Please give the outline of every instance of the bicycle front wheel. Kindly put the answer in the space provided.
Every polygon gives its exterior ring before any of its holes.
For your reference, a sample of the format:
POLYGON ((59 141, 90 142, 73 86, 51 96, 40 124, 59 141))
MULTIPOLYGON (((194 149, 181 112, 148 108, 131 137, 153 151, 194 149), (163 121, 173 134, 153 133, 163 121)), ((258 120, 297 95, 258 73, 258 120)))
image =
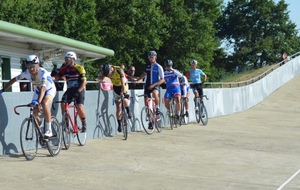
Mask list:
POLYGON ((69 122, 68 115, 66 112, 64 115, 62 126, 62 136, 63 142, 65 149, 67 149, 68 150, 70 146, 71 138, 71 134, 69 122))
POLYGON ((142 126, 145 132, 150 135, 151 134, 153 134, 154 130, 153 122, 154 120, 153 115, 153 111, 148 107, 146 106, 142 108, 141 113, 141 120, 142 126))
POLYGON ((47 142, 47 146, 49 153, 53 156, 55 156, 59 154, 61 148, 62 134, 61 127, 56 117, 52 116, 51 121, 51 127, 53 136, 49 138, 47 142))
POLYGON ((155 121, 155 126, 157 130, 157 132, 159 132, 160 133, 165 125, 165 122, 164 117, 162 113, 160 113, 160 115, 156 122, 155 121))
POLYGON ((125 111, 124 110, 122 114, 121 125, 122 131, 124 136, 124 140, 127 140, 128 134, 128 119, 127 115, 125 111))
POLYGON ((201 122, 204 126, 207 125, 208 121, 208 114, 205 106, 202 102, 200 109, 201 117, 201 122))
POLYGON ((78 128, 78 133, 76 134, 77 138, 78 141, 81 146, 84 146, 86 143, 87 138, 87 134, 86 130, 85 132, 82 132, 82 126, 81 121, 78 115, 76 117, 77 123, 76 121, 78 128))
POLYGON ((196 108, 195 111, 195 115, 197 123, 200 123, 201 117, 201 111, 200 110, 202 109, 199 109, 201 106, 201 102, 197 100, 198 102, 198 111, 196 108))
POLYGON ((20 134, 20 141, 21 147, 23 154, 28 161, 32 160, 36 157, 38 148, 38 137, 37 132, 34 127, 34 123, 33 123, 31 118, 25 118, 22 123, 21 125, 20 134))

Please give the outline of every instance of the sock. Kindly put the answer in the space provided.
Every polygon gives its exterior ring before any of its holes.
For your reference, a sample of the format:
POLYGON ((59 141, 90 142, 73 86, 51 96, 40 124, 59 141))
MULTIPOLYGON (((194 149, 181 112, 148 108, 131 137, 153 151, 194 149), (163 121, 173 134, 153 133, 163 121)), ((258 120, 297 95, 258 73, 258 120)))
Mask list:
POLYGON ((83 123, 87 122, 85 120, 85 116, 84 118, 81 118, 81 122, 83 123))
POLYGON ((159 105, 156 105, 155 108, 158 109, 159 109, 159 105))
POLYGON ((47 130, 52 131, 51 126, 51 122, 46 122, 45 124, 46 130, 47 132, 47 130))
POLYGON ((128 115, 130 112, 129 107, 125 107, 125 108, 127 112, 128 115))
POLYGON ((117 120, 118 121, 118 125, 120 128, 121 124, 121 120, 117 120))

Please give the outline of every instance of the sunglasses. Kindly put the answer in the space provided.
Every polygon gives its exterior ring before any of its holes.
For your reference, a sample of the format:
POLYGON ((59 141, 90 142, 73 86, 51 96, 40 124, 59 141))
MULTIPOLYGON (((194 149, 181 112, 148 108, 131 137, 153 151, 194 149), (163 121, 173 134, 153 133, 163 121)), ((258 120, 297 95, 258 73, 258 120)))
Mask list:
POLYGON ((37 64, 33 64, 31 65, 26 65, 27 70, 28 69, 33 68, 35 68, 37 64))
POLYGON ((72 59, 73 58, 67 57, 65 57, 65 61, 68 61, 72 59))

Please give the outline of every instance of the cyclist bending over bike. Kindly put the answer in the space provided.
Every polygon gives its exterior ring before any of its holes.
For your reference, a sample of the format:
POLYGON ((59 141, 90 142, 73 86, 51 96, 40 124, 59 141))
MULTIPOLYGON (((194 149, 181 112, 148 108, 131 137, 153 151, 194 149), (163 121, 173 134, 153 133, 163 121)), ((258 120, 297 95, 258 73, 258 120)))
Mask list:
POLYGON ((164 100, 165 106, 167 109, 169 114, 170 104, 170 99, 174 96, 176 103, 176 112, 175 114, 177 119, 179 119, 181 108, 180 100, 181 98, 181 91, 180 87, 179 78, 183 76, 178 70, 172 68, 173 64, 172 60, 166 60, 164 64, 165 64, 165 68, 164 77, 166 84, 166 91, 164 96, 164 100))
POLYGON ((45 137, 52 137, 51 120, 51 113, 50 106, 52 101, 56 94, 56 88, 54 83, 51 78, 50 73, 43 68, 39 67, 40 61, 39 63, 39 58, 35 55, 28 55, 25 61, 27 69, 16 77, 11 79, 1 91, 0 89, 0 94, 6 90, 11 86, 17 81, 21 79, 26 79, 33 83, 34 89, 34 93, 31 104, 34 106, 34 115, 40 126, 42 122, 38 114, 37 106, 41 105, 43 109, 45 124, 45 137))
MULTIPOLYGON (((53 80, 57 80, 63 77, 65 77, 67 82, 67 90, 63 95, 62 100, 67 100, 69 104, 72 100, 76 100, 77 106, 77 110, 82 123, 82 131, 80 132, 86 132, 86 114, 84 109, 84 105, 85 93, 84 89, 86 85, 86 72, 83 66, 79 64, 75 64, 75 60, 78 58, 74 52, 67 52, 65 55, 65 65, 64 67, 60 69, 59 73, 55 76, 54 75, 53 80)), ((62 113, 65 113, 65 107, 63 102, 61 106, 62 113)))
POLYGON ((201 76, 204 76, 203 82, 205 82, 207 78, 206 74, 200 69, 197 69, 197 60, 192 60, 190 63, 192 67, 192 69, 187 72, 186 77, 191 79, 192 82, 191 87, 193 89, 194 95, 194 100, 196 112, 200 111, 199 110, 197 99, 200 95, 201 99, 203 95, 203 92, 201 76))
MULTIPOLYGON (((151 98, 151 92, 155 102, 156 110, 156 114, 158 118, 160 116, 159 103, 160 102, 159 95, 159 86, 163 83, 165 82, 164 77, 164 72, 162 66, 156 62, 157 58, 157 53, 154 51, 149 51, 148 54, 149 63, 146 64, 145 71, 136 79, 134 81, 138 82, 145 78, 146 76, 146 79, 144 87, 144 94, 151 98)), ((152 123, 150 121, 148 127, 149 129, 153 129, 152 123)), ((146 98, 145 96, 145 105, 147 105, 146 98)))
MULTIPOLYGON (((187 76, 182 75, 182 77, 179 77, 181 92, 181 97, 184 101, 184 105, 186 112, 185 114, 188 118, 189 116, 188 110, 189 104, 188 99, 189 95, 189 91, 190 87, 188 80, 186 77, 187 76)), ((180 113, 183 114, 185 113, 180 113)))
POLYGON ((114 66, 107 64, 105 64, 102 68, 102 77, 100 76, 99 82, 102 82, 101 78, 108 77, 111 81, 113 86, 114 94, 114 98, 116 105, 116 115, 118 123, 118 132, 122 132, 121 123, 122 116, 121 97, 125 97, 124 101, 124 105, 128 115, 128 119, 129 118, 133 117, 129 109, 130 102, 129 99, 129 94, 127 94, 129 89, 128 81, 122 68, 118 66, 114 66))

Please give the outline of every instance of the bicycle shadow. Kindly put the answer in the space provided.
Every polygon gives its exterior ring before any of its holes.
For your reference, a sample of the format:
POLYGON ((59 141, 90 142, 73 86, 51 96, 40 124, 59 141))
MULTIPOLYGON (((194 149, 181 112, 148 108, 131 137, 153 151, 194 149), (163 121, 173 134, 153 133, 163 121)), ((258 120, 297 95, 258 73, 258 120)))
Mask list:
POLYGON ((98 92, 98 96, 96 112, 96 126, 94 131, 93 138, 108 137, 112 137, 112 124, 116 125, 116 120, 114 115, 109 115, 108 108, 109 100, 109 96, 108 91, 104 91, 99 89, 98 92), (103 95, 103 97, 104 98, 101 102, 101 91, 103 95))
POLYGON ((18 150, 16 146, 12 143, 7 143, 5 139, 5 130, 8 124, 8 115, 7 108, 2 95, 0 95, 0 114, 1 112, 0 119, 0 141, 2 145, 2 155, 12 155, 12 151, 14 153, 18 153, 18 150))

